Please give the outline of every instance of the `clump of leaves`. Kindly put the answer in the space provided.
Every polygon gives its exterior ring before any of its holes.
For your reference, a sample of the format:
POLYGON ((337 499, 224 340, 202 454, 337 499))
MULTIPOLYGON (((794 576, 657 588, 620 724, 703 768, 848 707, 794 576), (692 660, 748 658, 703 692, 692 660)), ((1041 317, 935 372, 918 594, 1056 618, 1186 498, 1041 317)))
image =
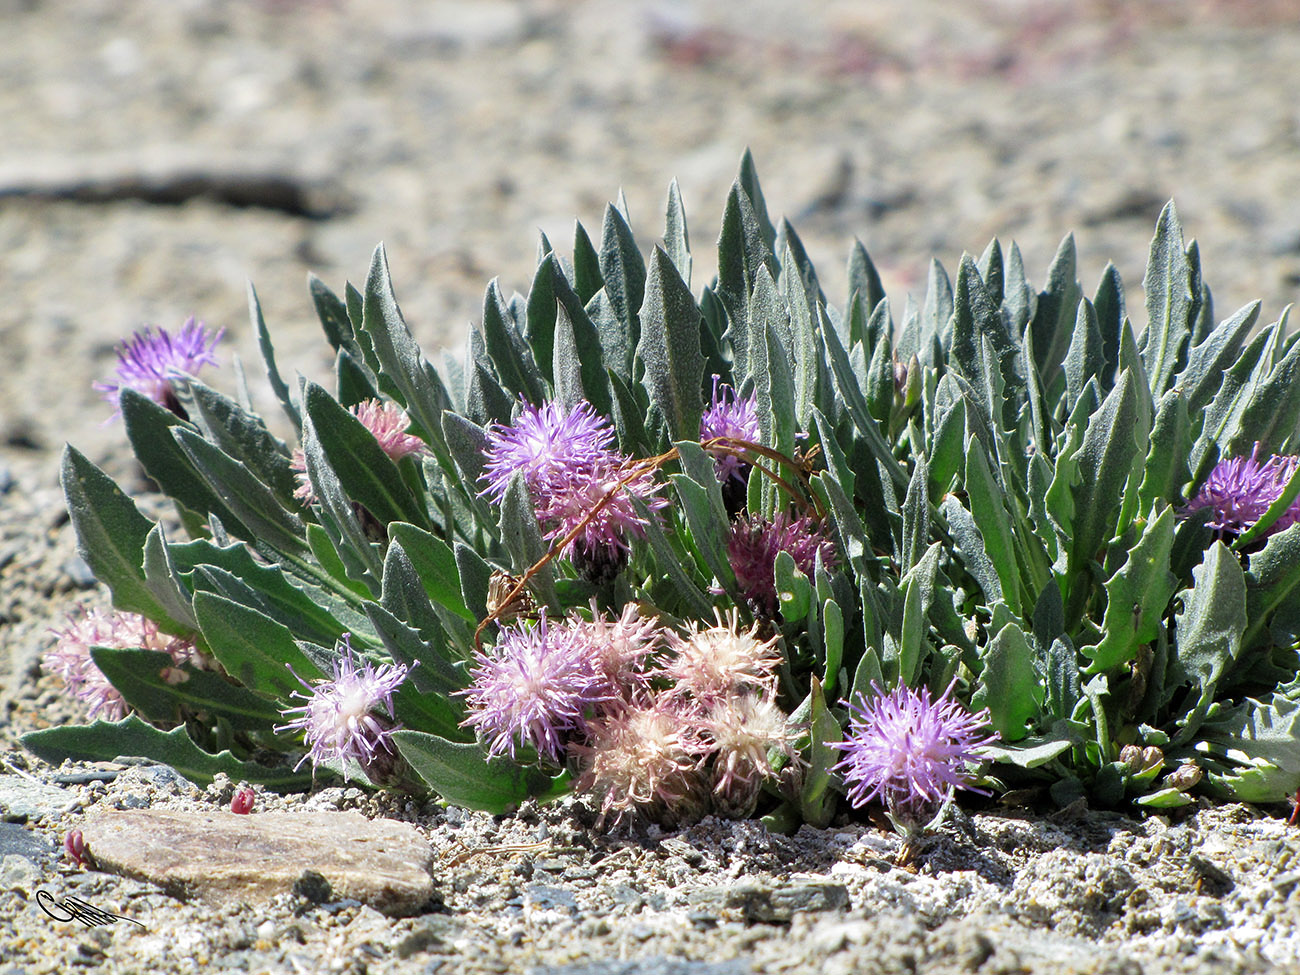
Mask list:
POLYGON ((596 241, 579 223, 567 257, 543 237, 529 293, 507 297, 493 281, 464 356, 426 360, 400 313, 381 248, 362 286, 335 293, 312 277, 309 291, 335 356, 334 388, 284 382, 254 292, 249 303, 270 382, 298 442, 284 443, 246 403, 200 382, 172 360, 142 393, 123 376, 116 393, 127 436, 144 470, 175 503, 184 537, 171 537, 75 448, 64 455, 63 483, 83 555, 121 610, 194 647, 193 659, 119 642, 85 648, 128 716, 29 734, 24 743, 44 758, 151 756, 202 782, 217 773, 286 790, 331 772, 496 811, 581 788, 612 816, 767 815, 773 825, 829 822, 847 789, 860 799, 923 795, 926 813, 960 786, 1159 807, 1189 803, 1192 793, 1278 802, 1300 787, 1300 338, 1283 318, 1260 328, 1257 302, 1216 323, 1195 243, 1186 246, 1173 204, 1160 215, 1143 284, 1145 325, 1134 327, 1119 274, 1109 265, 1089 298, 1078 281, 1073 238, 1062 241, 1041 289, 1028 284, 1019 248, 994 242, 950 275, 935 261, 922 300, 891 301, 863 245, 851 248, 847 301, 831 305, 792 225, 772 223, 748 154, 723 208, 716 277, 695 294, 684 206, 671 186, 662 241, 644 254, 622 205, 608 207, 596 241), (933 734, 923 780, 894 780, 848 761, 863 741, 893 755, 889 700, 941 703, 948 736, 933 734))

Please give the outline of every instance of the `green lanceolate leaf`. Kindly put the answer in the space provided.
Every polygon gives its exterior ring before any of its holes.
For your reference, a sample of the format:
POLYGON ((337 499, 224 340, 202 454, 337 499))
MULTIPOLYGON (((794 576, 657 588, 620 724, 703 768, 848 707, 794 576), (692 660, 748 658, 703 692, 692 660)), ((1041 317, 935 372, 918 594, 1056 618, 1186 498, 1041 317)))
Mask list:
POLYGON ((1070 346, 1064 361, 1067 392, 1067 408, 1073 408, 1089 379, 1096 377, 1100 385, 1106 383, 1107 366, 1104 346, 1095 309, 1087 299, 1081 298, 1070 346))
POLYGON ((905 573, 918 563, 928 547, 930 539, 930 505, 928 492, 929 468, 923 456, 917 458, 903 505, 903 545, 900 554, 900 569, 905 573))
POLYGON ((1251 556, 1247 579, 1247 604, 1250 623, 1243 638, 1243 646, 1251 649, 1267 639, 1269 618, 1285 601, 1295 599, 1300 592, 1300 523, 1270 537, 1263 549, 1251 556))
POLYGON ((513 811, 526 799, 535 797, 544 801, 564 794, 569 788, 567 772, 551 778, 535 768, 526 768, 504 757, 489 759, 480 744, 452 742, 435 735, 406 730, 396 732, 393 737, 403 757, 414 771, 439 795, 449 803, 498 815, 513 811))
POLYGON ((429 524, 427 515, 403 480, 397 466, 380 445, 375 436, 351 413, 338 404, 323 388, 313 383, 306 383, 304 395, 304 406, 321 449, 339 480, 344 493, 352 502, 362 505, 382 526, 397 521, 409 522, 427 529, 429 524))
POLYGON ((176 635, 192 637, 197 629, 191 606, 191 593, 182 585, 178 568, 173 560, 161 524, 154 524, 146 537, 143 556, 143 565, 145 586, 156 598, 165 611, 167 619, 163 623, 173 621, 185 629, 176 635))
POLYGON ((1172 505, 1182 504, 1181 488, 1190 478, 1187 461, 1192 445, 1191 423, 1187 400, 1180 389, 1175 388, 1166 392, 1159 402, 1151 434, 1150 444, 1138 497, 1138 510, 1150 510, 1157 501, 1172 505))
POLYGON ((247 288, 250 316, 267 372, 269 382, 286 415, 297 431, 301 429, 301 417, 298 408, 292 399, 290 391, 279 373, 275 360, 273 347, 256 292, 250 281, 247 288))
POLYGON ((382 561, 378 551, 378 542, 372 539, 360 523, 357 511, 353 508, 318 439, 314 424, 309 413, 304 422, 303 447, 308 476, 319 511, 321 525, 326 531, 350 578, 362 583, 373 593, 378 592, 382 569, 382 561))
POLYGON ((201 786, 209 785, 218 773, 224 773, 233 781, 245 781, 262 784, 277 791, 299 791, 310 787, 312 777, 311 772, 298 772, 288 765, 265 766, 236 759, 229 751, 211 754, 200 749, 188 736, 183 726, 166 733, 150 726, 133 715, 114 723, 99 721, 89 725, 60 727, 31 733, 22 738, 23 745, 44 760, 57 765, 69 757, 84 761, 111 761, 121 758, 142 758, 168 765, 191 781, 201 786))
POLYGON ((703 407, 701 393, 703 385, 704 358, 700 350, 700 311, 665 250, 656 247, 651 258, 649 278, 645 286, 644 304, 640 309, 641 334, 636 354, 645 366, 645 383, 652 404, 666 425, 670 441, 698 438, 703 407))
POLYGON ((204 715, 211 719, 225 719, 234 731, 268 731, 283 720, 283 715, 271 700, 233 683, 213 672, 176 665, 169 654, 145 649, 120 649, 97 647, 92 650, 92 659, 103 674, 118 690, 129 705, 148 720, 175 724, 189 715, 204 715))
POLYGON ((195 419, 207 438, 233 458, 245 464, 256 477, 271 488, 276 497, 286 506, 290 506, 297 486, 291 464, 291 452, 285 443, 270 433, 263 420, 224 395, 196 381, 189 381, 187 385, 196 413, 195 419))
POLYGON ((514 396, 522 396, 534 404, 543 402, 542 378, 528 351, 523 338, 519 333, 495 278, 489 285, 484 300, 482 322, 482 333, 485 351, 492 364, 494 377, 514 396))
POLYGON ((1021 613, 1021 582, 1018 566, 1013 524, 1003 499, 1003 493, 996 481, 978 439, 973 436, 967 441, 965 485, 969 498, 971 513, 983 539, 985 551, 999 577, 1003 597, 1016 615, 1021 613))
POLYGON ((454 614, 467 622, 475 622, 475 617, 466 606, 461 593, 459 572, 452 549, 439 538, 413 525, 402 523, 395 523, 389 526, 389 540, 400 543, 417 574, 426 593, 435 606, 454 614))
POLYGON ((276 693, 282 700, 301 688, 298 678, 307 680, 326 676, 316 664, 301 651, 288 628, 260 612, 213 593, 201 591, 194 596, 194 608, 205 643, 229 674, 248 687, 276 693))
MULTIPOLYGON (((510 554, 513 575, 521 576, 547 553, 548 547, 542 536, 529 493, 521 473, 516 473, 510 481, 500 506, 500 526, 502 540, 510 554)), ((541 600, 554 610, 559 606, 554 586, 554 569, 547 563, 531 578, 530 583, 541 600)))
POLYGON ((1115 387, 1090 419, 1075 459, 1080 479, 1073 487, 1073 534, 1070 547, 1070 578, 1066 594, 1066 624, 1072 629, 1081 616, 1088 596, 1087 567, 1114 533, 1125 485, 1140 467, 1150 431, 1140 428, 1138 402, 1133 372, 1125 370, 1115 387))
POLYGON ((1151 246, 1144 283, 1148 324, 1142 343, 1143 358, 1153 393, 1160 395, 1170 386, 1174 375, 1181 368, 1191 336, 1193 301, 1191 268, 1183 244, 1183 234, 1174 204, 1170 201, 1161 212, 1151 246))
POLYGON ((599 335, 584 310, 579 309, 578 316, 572 316, 562 303, 556 306, 555 346, 552 367, 554 378, 554 398, 570 410, 584 399, 602 416, 609 416, 612 411, 612 394, 605 368, 599 335))
POLYGON ((1177 578, 1168 570, 1174 537, 1174 510, 1166 505, 1157 515, 1152 511, 1135 545, 1129 549, 1126 561, 1105 583, 1107 602, 1102 628, 1102 638, 1098 646, 1084 646, 1081 652, 1092 660, 1088 673, 1102 672, 1135 659, 1139 646, 1154 641, 1161 626, 1161 619, 1177 584, 1177 578))
MULTIPOLYGON (((1271 370, 1250 398, 1241 414, 1240 431, 1228 445, 1229 453, 1240 456, 1250 452, 1256 442, 1264 455, 1282 450, 1287 443, 1295 444, 1300 427, 1300 343, 1294 343, 1271 370)), ((1285 332, 1285 312, 1278 332, 1285 332)))
POLYGON ((955 496, 949 495, 941 502, 940 512, 945 519, 954 544, 957 557, 983 591, 986 606, 1003 599, 1002 584, 996 568, 988 555, 983 536, 973 517, 955 496))
POLYGON ((1176 620, 1175 639, 1169 662, 1168 684, 1175 686, 1189 683, 1196 698, 1195 708, 1180 722, 1182 726, 1174 741, 1178 744, 1186 743, 1195 734, 1209 710, 1220 678, 1233 666, 1240 653, 1242 636, 1248 623, 1246 578, 1237 559, 1222 541, 1216 541, 1206 553, 1205 561, 1193 571, 1194 587, 1179 594, 1184 609, 1176 620))
MULTIPOLYGON (((872 312, 878 303, 886 297, 878 271, 865 248, 859 240, 855 239, 850 251, 848 262, 848 278, 850 295, 857 293, 868 315, 872 312)), ((915 354, 918 350, 914 347, 908 349, 909 354, 915 354)))
POLYGON ((1224 708, 1203 725, 1197 751, 1214 759, 1225 771, 1212 771, 1208 778, 1214 790, 1247 802, 1280 802, 1293 795, 1300 785, 1300 683, 1293 682, 1260 699, 1247 698, 1237 706, 1224 708))
POLYGON ((139 613, 157 621, 170 631, 185 632, 187 628, 170 617, 147 583, 144 568, 145 544, 154 523, 141 514, 129 497, 104 473, 73 447, 67 446, 63 454, 61 480, 70 515, 78 540, 78 552, 90 567, 96 578, 111 590, 116 608, 139 613))
POLYGON ((1048 273, 1048 281, 1044 290, 1039 293, 1033 318, 1030 325, 1035 363, 1044 389, 1051 389, 1058 375, 1072 337, 1079 299, 1082 293, 1076 277, 1076 251, 1073 235, 1068 235, 1062 240, 1048 273))
POLYGON ((689 288, 691 281, 692 259, 690 251, 686 217, 679 186, 674 178, 670 184, 666 209, 664 248, 682 280, 689 288))
POLYGON ((990 725, 1000 734, 1002 743, 1022 740, 1028 732, 1028 724, 1038 714, 1043 698, 1043 688, 1033 668, 1033 652, 1023 630, 1016 623, 1009 623, 1000 630, 983 652, 978 691, 973 695, 972 706, 977 709, 987 707, 990 711, 990 725))
POLYGON ((394 712, 405 727, 438 734, 453 741, 472 741, 473 734, 460 726, 465 714, 459 698, 451 696, 468 684, 468 676, 453 667, 423 639, 420 633, 400 620, 381 606, 372 603, 366 607, 389 655, 395 662, 408 667, 408 677, 394 694, 394 712))
POLYGON ((1102 390, 1108 390, 1113 384, 1115 372, 1118 364, 1121 330, 1125 317, 1125 293, 1120 275, 1114 264, 1107 262, 1093 300, 1093 304, 1101 340, 1104 362, 1102 390))
POLYGON ((639 345, 640 331, 638 311, 642 308, 645 296, 646 268, 639 249, 623 213, 611 205, 606 208, 602 230, 602 239, 599 258, 605 293, 615 317, 620 324, 625 340, 621 345, 628 351, 627 370, 631 369, 631 353, 639 345))
POLYGON ((830 823, 836 806, 835 797, 829 790, 833 780, 832 768, 841 753, 832 746, 843 738, 841 729, 827 707, 822 687, 817 678, 813 676, 807 711, 809 734, 808 764, 800 794, 800 810, 805 821, 816 828, 823 828, 830 823))
POLYGON ((1189 350, 1187 365, 1179 375, 1176 387, 1182 390, 1187 398, 1189 413, 1197 416, 1215 396, 1227 371, 1238 359, 1243 342, 1255 325, 1261 305, 1258 300, 1241 309, 1216 327, 1204 341, 1189 350))

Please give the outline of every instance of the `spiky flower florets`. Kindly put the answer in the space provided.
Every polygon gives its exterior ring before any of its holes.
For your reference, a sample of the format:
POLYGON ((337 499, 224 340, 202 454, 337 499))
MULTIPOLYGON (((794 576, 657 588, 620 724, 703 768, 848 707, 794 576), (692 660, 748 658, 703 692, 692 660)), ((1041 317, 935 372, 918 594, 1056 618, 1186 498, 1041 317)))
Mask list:
POLYGON ((190 317, 174 337, 160 326, 155 334, 152 326, 137 332, 129 339, 119 344, 116 350, 118 361, 115 381, 94 383, 94 387, 102 392, 108 401, 117 404, 122 387, 130 387, 175 412, 179 410, 179 404, 171 386, 171 379, 183 375, 196 375, 202 366, 218 364, 213 349, 224 333, 222 328, 209 336, 203 324, 190 317))
POLYGON ((806 515, 793 517, 782 511, 772 521, 756 516, 737 519, 733 524, 728 543, 728 557, 739 587, 756 612, 768 618, 774 618, 780 608, 775 580, 775 563, 778 553, 783 551, 791 554, 797 569, 812 578, 818 557, 829 571, 836 563, 835 545, 828 536, 825 523, 806 515))
POLYGON ((773 651, 776 637, 766 641, 759 640, 757 625, 743 631, 739 629, 737 610, 733 609, 725 616, 715 612, 718 624, 704 629, 695 624, 685 636, 670 635, 669 644, 675 655, 664 671, 674 682, 673 694, 677 697, 689 699, 702 714, 716 703, 739 693, 775 688, 775 667, 781 660, 773 651))
MULTIPOLYGON (((719 386, 720 377, 714 374, 711 402, 701 416, 700 433, 700 442, 720 437, 751 442, 757 442, 761 436, 757 413, 757 396, 738 397, 730 386, 719 386)), ((733 479, 745 482, 750 465, 734 455, 719 452, 715 457, 715 467, 718 479, 724 484, 733 479)))
POLYGON ((538 408, 526 404, 511 425, 495 425, 489 430, 482 479, 487 484, 482 494, 499 502, 516 472, 521 473, 536 503, 541 504, 576 475, 583 475, 601 465, 607 466, 618 456, 614 451, 614 432, 607 421, 585 401, 566 412, 558 402, 551 401, 538 408))
POLYGON ((850 802, 858 808, 879 797, 898 822, 910 827, 922 826, 958 788, 971 789, 966 764, 978 761, 977 749, 997 739, 997 734, 980 734, 990 718, 987 709, 973 714, 951 697, 952 685, 935 701, 926 687, 917 691, 901 684, 887 695, 873 683, 874 697, 869 699, 860 694, 856 702, 849 702, 850 721, 847 739, 829 744, 846 753, 834 769, 842 773, 850 802))
POLYGON ((316 765, 331 761, 355 760, 367 768, 395 754, 391 738, 395 729, 392 697, 406 678, 409 669, 403 664, 384 664, 377 668, 368 660, 358 661, 346 635, 340 643, 338 657, 333 663, 331 679, 309 682, 299 679, 308 692, 294 692, 306 703, 282 711, 286 717, 295 716, 276 730, 301 729, 309 747, 308 758, 316 765))
POLYGON ((588 711, 611 697, 606 681, 593 665, 586 644, 562 624, 549 624, 544 614, 535 624, 524 622, 503 628, 496 646, 476 654, 471 686, 464 691, 470 714, 463 724, 475 727, 487 742, 490 755, 509 754, 513 759, 519 744, 531 744, 543 758, 559 764, 569 742, 586 734, 588 711))
POLYGON ((762 781, 774 773, 768 754, 776 748, 792 761, 796 756, 794 742, 798 734, 770 695, 743 693, 717 702, 699 723, 716 752, 712 766, 713 787, 718 808, 738 818, 752 814, 762 781))
MULTIPOLYGON (((419 438, 405 432, 410 424, 410 417, 395 403, 374 399, 361 402, 349 410, 376 439, 380 447, 395 462, 406 456, 417 456, 428 453, 427 445, 419 438)), ((307 471, 305 452, 300 446, 294 450, 290 465, 296 476, 297 488, 294 493, 295 497, 308 504, 314 500, 314 493, 307 471)))
POLYGON ((605 683, 609 698, 628 700, 648 686, 647 661, 663 643, 663 637, 656 620, 642 617, 636 603, 627 603, 618 619, 608 620, 597 608, 592 599, 592 619, 588 621, 575 617, 570 624, 574 639, 584 646, 584 652, 593 669, 605 683))
POLYGON ((613 455, 586 469, 576 469, 542 495, 535 495, 539 521, 548 527, 546 538, 553 541, 565 537, 577 528, 579 533, 564 550, 566 557, 582 560, 605 559, 613 563, 625 562, 631 539, 644 537, 647 523, 632 504, 631 497, 636 497, 652 512, 663 508, 668 502, 656 494, 660 486, 649 471, 634 473, 622 457, 613 455))
POLYGON ((89 718, 100 716, 108 720, 119 720, 127 714, 129 707, 120 693, 94 663, 90 652, 92 647, 125 648, 140 648, 168 653, 176 666, 199 660, 193 641, 179 638, 161 632, 155 623, 138 614, 83 607, 70 615, 64 627, 51 629, 57 643, 44 654, 43 667, 61 678, 74 696, 90 705, 89 718))
MULTIPOLYGON (((1273 455, 1266 461, 1260 462, 1260 444, 1256 443, 1251 456, 1219 460, 1185 510, 1189 512, 1209 507, 1211 515, 1207 523, 1212 528, 1240 535, 1254 525, 1281 494, 1287 483, 1300 464, 1300 457, 1288 455, 1273 455)), ((1300 498, 1298 498, 1265 533, 1272 534, 1283 530, 1300 520, 1300 498)))
POLYGON ((708 749, 694 733, 693 724, 662 698, 651 706, 625 708, 592 725, 589 744, 574 746, 574 751, 584 763, 585 769, 575 788, 600 796, 602 819, 613 811, 617 820, 630 810, 652 811, 664 822, 687 821, 702 813, 708 801, 698 769, 700 758, 708 749))

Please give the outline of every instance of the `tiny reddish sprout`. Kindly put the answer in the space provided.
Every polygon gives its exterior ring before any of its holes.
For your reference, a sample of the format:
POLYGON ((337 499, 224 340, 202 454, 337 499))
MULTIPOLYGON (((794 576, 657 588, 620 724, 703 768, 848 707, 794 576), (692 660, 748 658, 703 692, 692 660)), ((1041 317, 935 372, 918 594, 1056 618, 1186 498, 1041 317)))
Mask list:
POLYGON ((255 800, 255 794, 253 790, 247 786, 236 791, 231 802, 231 809, 232 813, 243 815, 251 813, 255 800))
POLYGON ((72 829, 66 835, 64 841, 64 848, 69 857, 80 866, 85 867, 89 866, 89 860, 82 831, 78 829, 72 829))
POLYGON ((1288 826, 1295 826, 1300 825, 1300 789, 1297 789, 1295 796, 1292 800, 1293 808, 1288 821, 1288 826))

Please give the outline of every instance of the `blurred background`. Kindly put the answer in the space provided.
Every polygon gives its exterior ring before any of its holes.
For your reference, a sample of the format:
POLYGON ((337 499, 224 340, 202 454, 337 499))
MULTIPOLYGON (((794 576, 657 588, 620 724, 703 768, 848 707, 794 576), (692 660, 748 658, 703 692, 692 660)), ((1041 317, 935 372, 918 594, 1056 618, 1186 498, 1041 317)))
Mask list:
POLYGON ((666 186, 678 178, 691 224, 696 292, 711 276, 723 201, 744 147, 752 147, 772 215, 790 217, 809 249, 833 302, 843 305, 844 262, 855 235, 869 248, 892 295, 922 292, 931 254, 953 270, 963 249, 978 254, 993 235, 1020 243, 1031 282, 1039 285, 1062 235, 1076 233, 1083 286, 1090 293, 1108 259, 1119 265, 1139 328, 1145 251, 1161 204, 1175 197, 1189 238, 1197 237, 1219 317, 1258 296, 1270 321, 1300 289, 1300 6, 1292 0, 826 0, 693 0, 0 0, 0 469, 6 482, 53 487, 61 444, 70 440, 117 476, 131 476, 120 426, 89 383, 113 373, 113 344, 148 322, 175 330, 189 315, 226 329, 222 372, 207 381, 230 389, 230 355, 239 354, 261 403, 271 408, 246 312, 245 281, 256 283, 284 372, 326 378, 329 360, 304 287, 309 269, 334 288, 363 280, 374 245, 385 242, 402 308, 425 351, 462 347, 489 278, 499 275, 504 292, 528 289, 540 229, 568 254, 576 216, 598 240, 603 208, 622 189, 644 250, 661 235, 666 186))

